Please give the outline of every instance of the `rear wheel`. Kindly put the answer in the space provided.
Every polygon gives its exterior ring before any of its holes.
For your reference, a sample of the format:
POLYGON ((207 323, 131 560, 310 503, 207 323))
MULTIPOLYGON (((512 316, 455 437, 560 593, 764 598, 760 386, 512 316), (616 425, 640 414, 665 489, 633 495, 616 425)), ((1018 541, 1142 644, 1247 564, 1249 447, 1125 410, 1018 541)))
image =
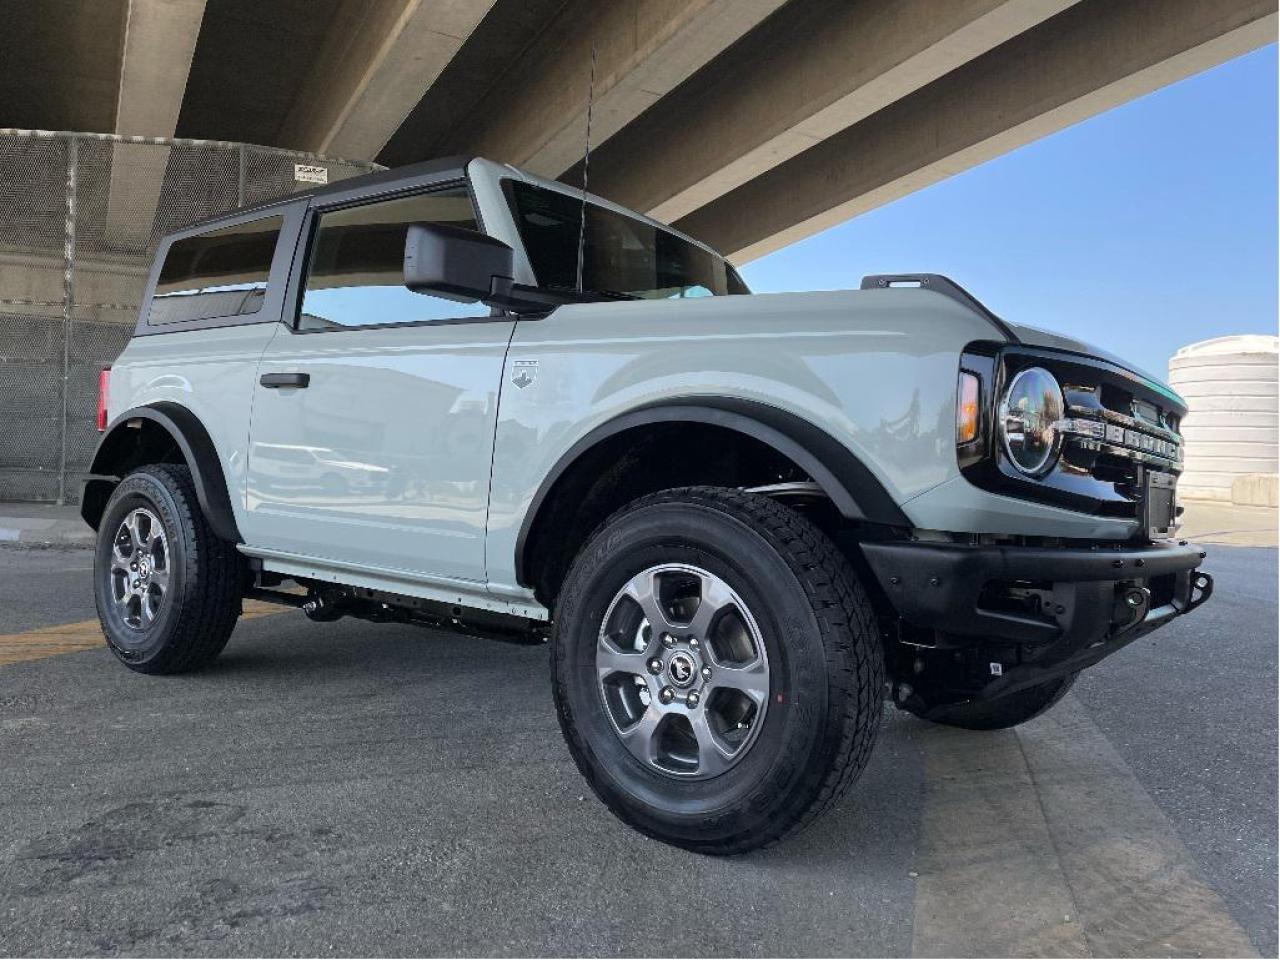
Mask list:
POLYGON ((883 694, 883 658, 870 605, 843 556, 825 535, 797 513, 759 495, 715 488, 684 488, 643 498, 614 516, 590 539, 570 569, 559 601, 551 654, 560 724, 576 763, 599 797, 624 821, 656 839, 705 853, 726 854, 750 851, 804 826, 837 801, 866 764, 880 724, 883 694))
POLYGON ((132 472, 114 490, 100 521, 95 561, 95 600, 108 647, 127 667, 143 673, 166 674, 198 669, 216 658, 225 645, 240 613, 242 562, 233 545, 216 537, 203 516, 188 467, 157 463, 132 472))

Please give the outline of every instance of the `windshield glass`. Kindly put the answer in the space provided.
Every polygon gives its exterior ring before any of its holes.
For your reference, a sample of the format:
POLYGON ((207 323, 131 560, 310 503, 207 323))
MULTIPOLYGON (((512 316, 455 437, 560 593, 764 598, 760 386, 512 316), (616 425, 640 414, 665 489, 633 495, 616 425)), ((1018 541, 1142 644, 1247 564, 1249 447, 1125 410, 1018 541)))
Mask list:
MULTIPOLYGON (((680 298, 750 293, 745 284, 727 261, 686 240, 646 222, 589 202, 586 207, 582 289, 650 299, 680 298)), ((504 185, 510 205, 539 286, 571 290, 577 288, 578 250, 582 205, 579 197, 508 179, 504 185)))

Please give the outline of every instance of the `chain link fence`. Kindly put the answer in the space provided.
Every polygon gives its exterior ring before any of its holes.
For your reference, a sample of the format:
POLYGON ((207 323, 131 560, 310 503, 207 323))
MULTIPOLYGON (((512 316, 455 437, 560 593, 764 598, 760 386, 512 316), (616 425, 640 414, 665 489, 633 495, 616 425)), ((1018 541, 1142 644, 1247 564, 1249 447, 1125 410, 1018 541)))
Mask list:
POLYGON ((114 361, 131 336, 153 255, 160 238, 173 230, 230 210, 309 187, 297 178, 325 176, 330 182, 380 169, 375 165, 236 143, 0 129, 0 500, 74 502, 97 440, 95 425, 98 370, 114 361))

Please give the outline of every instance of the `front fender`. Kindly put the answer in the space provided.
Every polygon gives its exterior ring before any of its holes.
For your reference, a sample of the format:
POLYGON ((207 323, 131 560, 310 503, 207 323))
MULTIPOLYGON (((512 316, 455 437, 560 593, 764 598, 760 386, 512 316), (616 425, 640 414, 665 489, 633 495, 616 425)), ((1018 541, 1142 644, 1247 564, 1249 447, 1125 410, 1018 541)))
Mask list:
POLYGON ((774 406, 735 398, 698 396, 652 404, 626 412, 593 429, 575 443, 562 455, 540 484, 524 516, 516 541, 515 564, 517 582, 525 583, 528 576, 526 557, 529 541, 541 517, 543 504, 556 488, 562 477, 596 446, 625 431, 657 423, 700 423, 721 427, 758 440, 792 461, 814 479, 844 518, 902 527, 909 526, 907 517, 869 469, 850 450, 814 424, 774 406))

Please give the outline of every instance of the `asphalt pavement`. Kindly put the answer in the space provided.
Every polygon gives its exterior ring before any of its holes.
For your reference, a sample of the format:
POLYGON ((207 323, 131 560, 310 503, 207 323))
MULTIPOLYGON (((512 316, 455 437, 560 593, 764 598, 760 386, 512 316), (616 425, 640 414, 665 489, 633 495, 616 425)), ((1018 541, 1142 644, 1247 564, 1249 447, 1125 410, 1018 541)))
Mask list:
POLYGON ((313 625, 294 611, 245 620, 213 669, 176 679, 138 676, 117 665, 95 637, 87 551, 0 549, 0 650, 19 651, 0 676, 0 955, 438 955, 1221 955, 1276 954, 1276 551, 1215 546, 1208 563, 1219 584, 1212 603, 1091 670, 1056 711, 1014 733, 981 734, 944 730, 889 710, 871 766, 842 805, 803 834, 770 850, 729 860, 700 857, 646 840, 613 819, 585 788, 562 745, 551 702, 546 650, 355 621, 313 625), (70 650, 49 657, 41 639, 53 626, 70 650))

